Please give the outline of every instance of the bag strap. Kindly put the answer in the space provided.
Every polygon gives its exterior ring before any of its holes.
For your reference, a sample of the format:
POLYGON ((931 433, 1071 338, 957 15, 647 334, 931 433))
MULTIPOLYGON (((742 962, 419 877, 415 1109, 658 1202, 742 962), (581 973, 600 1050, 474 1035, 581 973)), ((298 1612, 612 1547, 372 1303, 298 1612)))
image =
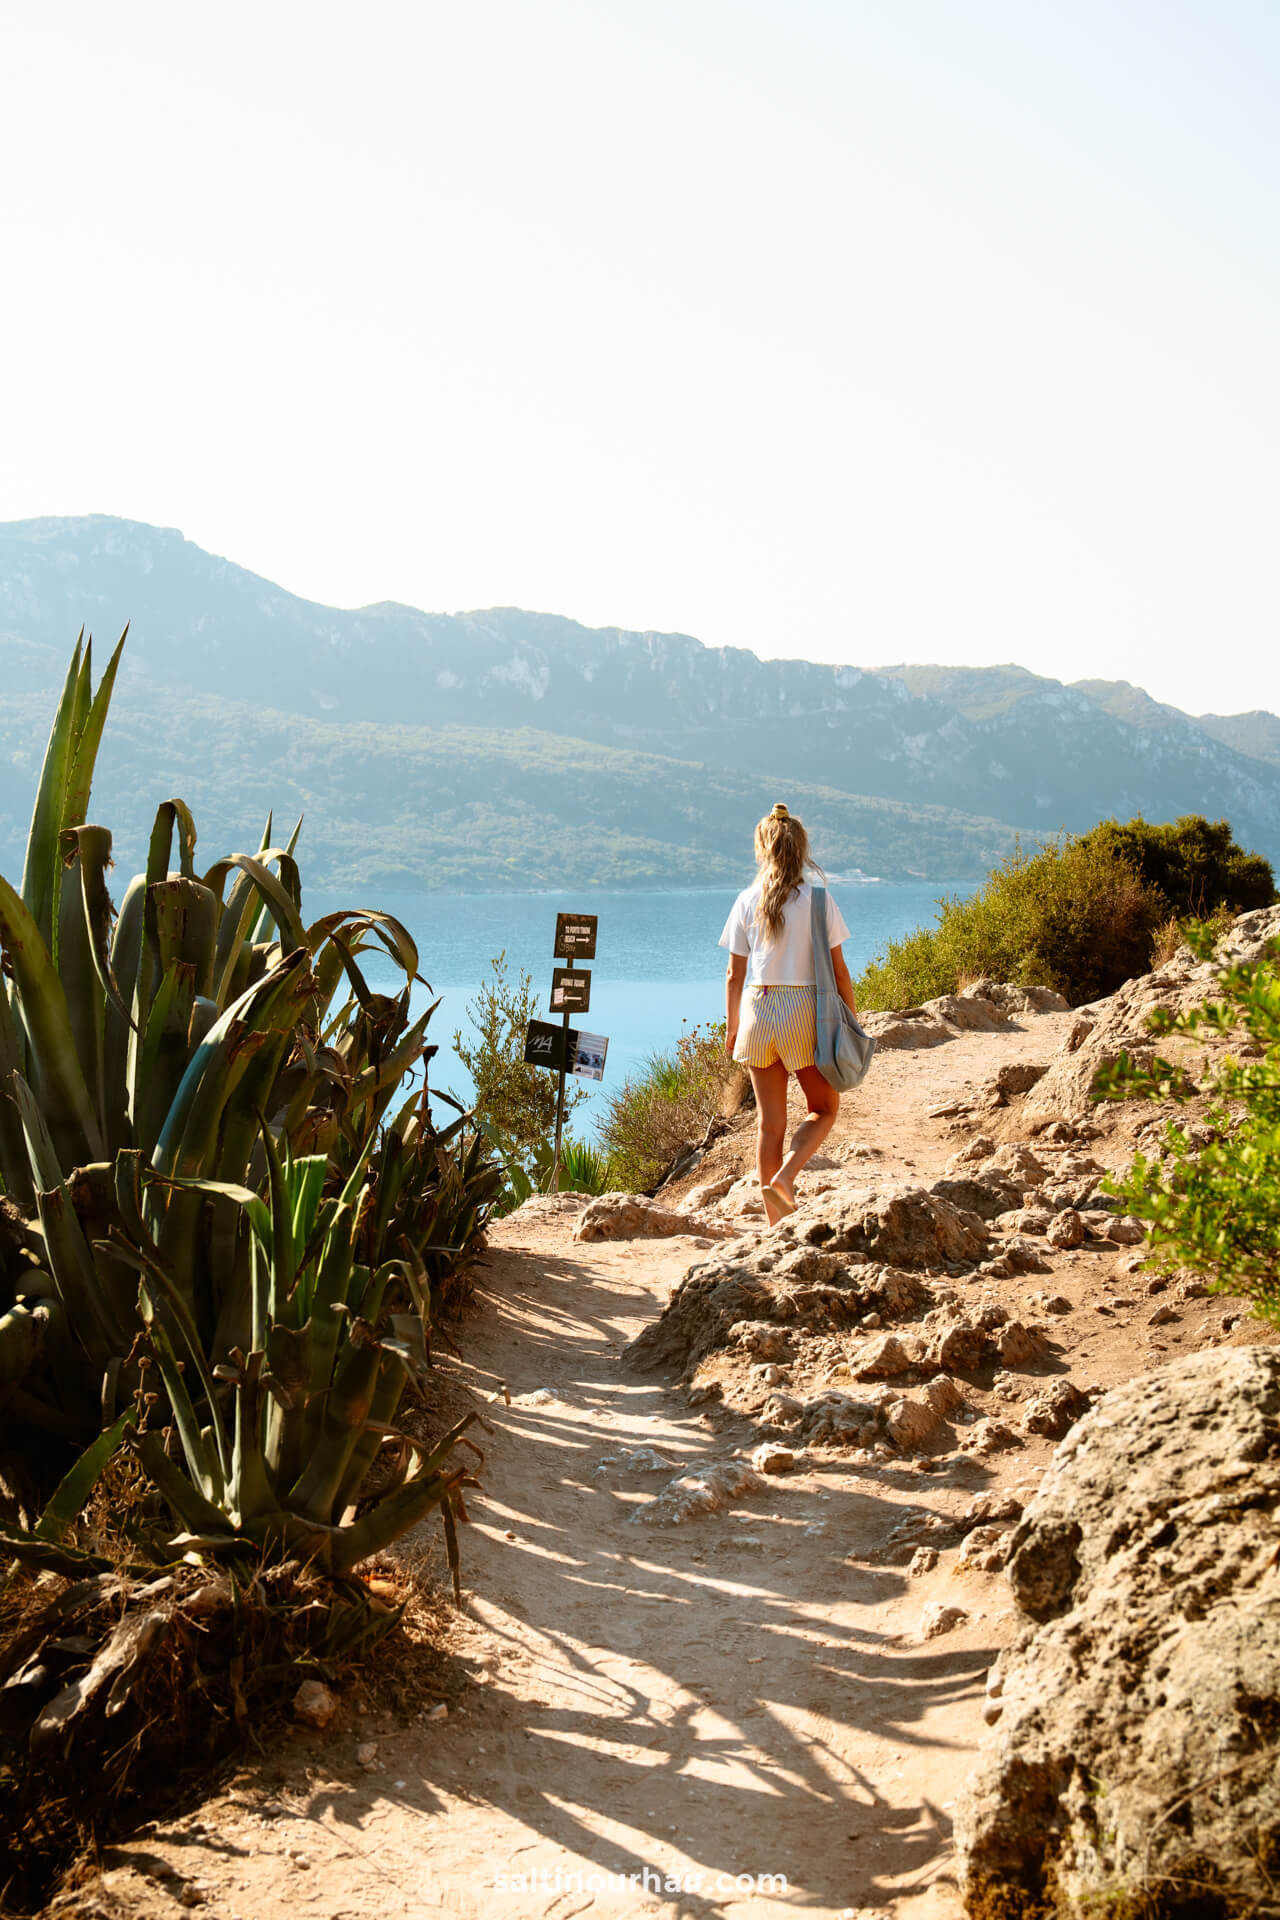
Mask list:
POLYGON ((813 886, 811 897, 811 936, 816 986, 835 993, 835 980, 829 940, 827 910, 827 895, 825 887, 813 886))

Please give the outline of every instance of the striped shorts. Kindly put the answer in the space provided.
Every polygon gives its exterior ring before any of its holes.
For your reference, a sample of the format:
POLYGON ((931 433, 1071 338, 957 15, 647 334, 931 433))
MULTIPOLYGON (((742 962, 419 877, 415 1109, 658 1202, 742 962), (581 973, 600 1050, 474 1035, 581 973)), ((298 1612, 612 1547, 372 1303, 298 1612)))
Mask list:
POLYGON ((744 995, 741 1021, 733 1058, 747 1067, 766 1068, 778 1060, 791 1072, 813 1065, 816 1047, 816 991, 813 985, 749 986, 744 995))

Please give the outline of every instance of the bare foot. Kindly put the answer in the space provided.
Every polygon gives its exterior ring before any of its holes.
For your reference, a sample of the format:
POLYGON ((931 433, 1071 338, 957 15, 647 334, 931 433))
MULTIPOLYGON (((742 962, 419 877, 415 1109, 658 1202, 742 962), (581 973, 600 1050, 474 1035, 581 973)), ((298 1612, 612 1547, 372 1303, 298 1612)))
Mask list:
POLYGON ((785 1218, 796 1210, 797 1203, 793 1193, 779 1181, 775 1180, 771 1185, 763 1189, 766 1199, 766 1213, 770 1211, 770 1200, 776 1212, 777 1219, 785 1218))

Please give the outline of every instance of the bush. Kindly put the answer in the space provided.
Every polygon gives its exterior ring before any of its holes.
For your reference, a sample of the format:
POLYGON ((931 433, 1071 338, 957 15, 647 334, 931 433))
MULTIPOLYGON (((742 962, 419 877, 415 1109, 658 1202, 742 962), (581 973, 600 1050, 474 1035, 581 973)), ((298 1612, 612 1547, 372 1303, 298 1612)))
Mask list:
POLYGON ((1234 840, 1229 821, 1210 822, 1204 816, 1186 815, 1173 823, 1149 824, 1140 815, 1123 824, 1113 819, 1102 822, 1080 838, 1084 847, 1115 853, 1161 895, 1171 915, 1202 919, 1224 908, 1233 915, 1274 904, 1277 898, 1271 864, 1260 855, 1245 852, 1234 840))
MULTIPOLYGON (((1225 1036, 1243 1028, 1250 1058, 1228 1057, 1210 1078, 1206 1089, 1214 1100, 1205 1120, 1215 1135, 1206 1147, 1194 1149, 1188 1131, 1173 1121, 1167 1126, 1162 1159, 1137 1156, 1127 1177, 1106 1183, 1127 1210, 1148 1223, 1148 1236, 1166 1268, 1188 1265, 1210 1276, 1213 1289, 1247 1296, 1259 1316, 1280 1323, 1280 976, 1275 945, 1264 962, 1230 968, 1219 979, 1220 1000, 1182 1014, 1156 1013, 1148 1023, 1153 1034, 1190 1034, 1209 1028, 1225 1036)), ((1138 1098, 1185 1103, 1195 1093, 1178 1066, 1160 1057, 1141 1069, 1124 1055, 1095 1082, 1095 1098, 1138 1098)), ((1202 959, 1211 956, 1216 930, 1209 926, 1187 929, 1187 937, 1202 959)))
POLYGON ((614 1185, 632 1191, 650 1191, 667 1176, 682 1152, 698 1142, 712 1121, 738 1108, 744 1092, 745 1072, 724 1053, 726 1026, 723 1022, 684 1030, 673 1053, 661 1052, 650 1055, 640 1076, 627 1079, 617 1093, 608 1096, 606 1116, 600 1128, 614 1185))
MULTIPOLYGON (((453 1048, 475 1086, 475 1111, 486 1132, 502 1152, 509 1166, 519 1167, 533 1181, 539 1155, 548 1149, 554 1137, 559 1076, 524 1060, 527 1023, 541 1016, 530 973, 522 971, 514 981, 509 978, 505 951, 490 963, 493 977, 466 1008, 478 1037, 470 1044, 455 1030, 453 1048)), ((570 1079, 565 1086, 565 1119, 588 1095, 570 1079)))
POLYGON ((1083 840, 1063 837, 1028 854, 1020 843, 973 897, 941 900, 938 925, 891 943, 885 955, 871 962, 857 983, 858 1003, 866 1008, 902 1007, 957 990, 962 977, 988 976, 1025 985, 1047 985, 1076 1005, 1104 995, 1147 966, 1154 929, 1165 916, 1159 897, 1115 850, 1089 848, 1083 840))
POLYGON ((867 967, 857 984, 859 1003, 867 1008, 904 1007, 957 990, 963 979, 983 976, 1055 989, 1076 1006, 1114 991, 1127 979, 1148 970, 1157 940, 1167 949, 1177 941, 1170 922, 1181 915, 1234 914, 1276 899, 1270 864, 1236 846, 1227 822, 1211 823, 1199 816, 1185 816, 1173 825, 1107 821, 1082 836, 1063 835, 1028 854, 1021 842, 974 896, 939 901, 939 923, 893 943, 867 967))

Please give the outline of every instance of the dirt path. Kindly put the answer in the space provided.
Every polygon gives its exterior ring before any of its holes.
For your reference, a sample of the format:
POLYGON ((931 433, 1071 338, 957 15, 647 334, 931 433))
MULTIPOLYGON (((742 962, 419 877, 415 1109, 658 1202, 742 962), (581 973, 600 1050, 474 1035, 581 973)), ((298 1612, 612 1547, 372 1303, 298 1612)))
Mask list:
MULTIPOLYGON (((673 1527, 636 1518, 676 1471, 727 1458, 751 1437, 746 1423, 700 1409, 668 1384, 623 1373, 619 1350, 657 1312, 695 1254, 688 1240, 582 1246, 536 1206, 500 1226, 480 1274, 481 1309, 464 1330, 465 1360, 449 1366, 485 1402, 487 1463, 462 1541, 467 1596, 459 1649, 475 1680, 447 1715, 397 1724, 349 1715, 321 1734, 296 1733, 268 1786, 230 1795, 114 1854, 101 1888, 109 1910, 160 1916, 194 1904, 224 1920, 275 1920, 294 1909, 333 1920, 359 1915, 558 1916, 655 1912, 693 1916, 916 1915, 933 1920, 960 1913, 949 1866, 950 1812, 982 1732, 983 1678, 1014 1623, 1003 1576, 957 1571, 954 1552, 916 1579, 883 1551, 900 1521, 958 1520, 975 1494, 994 1485, 1033 1487, 1052 1445, 1041 1441, 987 1463, 958 1452, 917 1465, 815 1457, 723 1511, 673 1527), (922 1607, 937 1599, 963 1607, 968 1619, 941 1638, 920 1637, 922 1607)), ((934 1173, 957 1142, 926 1109, 1013 1058, 1047 1058, 1060 1041, 1061 1019, 1044 1018, 1023 1034, 970 1036, 923 1054, 886 1055, 872 1098, 848 1103, 832 1148, 870 1143, 884 1172, 934 1173)), ((1087 1311, 1100 1277, 1083 1253, 1067 1257, 1055 1279, 1077 1309, 1074 1339, 1096 1379, 1152 1363, 1123 1312, 1097 1322, 1087 1311)))

